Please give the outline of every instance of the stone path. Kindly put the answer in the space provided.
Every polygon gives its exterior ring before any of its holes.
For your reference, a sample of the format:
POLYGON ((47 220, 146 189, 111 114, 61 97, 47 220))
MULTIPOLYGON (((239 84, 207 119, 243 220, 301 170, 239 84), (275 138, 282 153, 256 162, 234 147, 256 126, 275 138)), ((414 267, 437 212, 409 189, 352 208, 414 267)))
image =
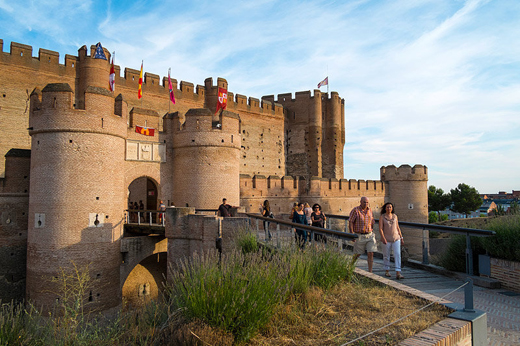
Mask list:
MULTIPOLYGON (((520 294, 516 294, 504 289, 491 289, 474 286, 474 309, 483 311, 487 313, 488 337, 488 345, 498 346, 513 345, 520 345, 520 294)), ((464 281, 451 278, 425 270, 408 267, 404 267, 401 273, 406 277, 398 282, 413 288, 438 297, 442 297, 453 290, 462 285, 464 281)), ((464 305, 464 289, 461 289, 444 298, 455 303, 464 305)), ((384 271, 382 259, 375 258, 374 262, 373 273, 384 277, 384 271)), ((357 265, 360 269, 367 270, 366 256, 361 256, 357 265)), ((395 280, 395 272, 392 272, 392 280, 395 280)))

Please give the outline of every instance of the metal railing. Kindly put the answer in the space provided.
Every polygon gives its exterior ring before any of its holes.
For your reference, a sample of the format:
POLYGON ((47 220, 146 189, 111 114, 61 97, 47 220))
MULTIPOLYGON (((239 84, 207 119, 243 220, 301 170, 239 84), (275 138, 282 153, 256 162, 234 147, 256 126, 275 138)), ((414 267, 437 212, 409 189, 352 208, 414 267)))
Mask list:
POLYGON ((145 225, 154 226, 160 226, 165 227, 165 222, 164 211, 150 210, 140 210, 126 209, 125 212, 125 220, 127 224, 145 225))
MULTIPOLYGON (((453 227, 449 226, 399 221, 399 225, 402 226, 418 229, 422 229, 422 264, 429 264, 429 250, 428 231, 434 231, 442 233, 448 233, 462 235, 466 235, 466 248, 465 252, 466 264, 466 273, 473 276, 473 255, 471 245, 471 236, 480 237, 488 237, 496 234, 494 231, 477 229, 453 227)), ((349 216, 330 214, 326 216, 331 219, 336 219, 345 220, 345 232, 349 232, 348 223, 349 216)), ((379 220, 375 219, 376 224, 379 220)))
POLYGON ((335 230, 306 225, 269 217, 264 217, 258 214, 246 213, 245 215, 251 219, 256 219, 256 229, 258 233, 260 230, 260 221, 271 223, 276 225, 277 241, 278 242, 277 246, 280 246, 280 241, 281 237, 282 226, 286 226, 288 230, 293 229, 298 229, 303 230, 310 233, 310 239, 313 240, 315 239, 315 234, 322 234, 320 235, 331 237, 338 240, 338 247, 343 248, 343 240, 352 240, 358 238, 357 234, 347 233, 335 230))

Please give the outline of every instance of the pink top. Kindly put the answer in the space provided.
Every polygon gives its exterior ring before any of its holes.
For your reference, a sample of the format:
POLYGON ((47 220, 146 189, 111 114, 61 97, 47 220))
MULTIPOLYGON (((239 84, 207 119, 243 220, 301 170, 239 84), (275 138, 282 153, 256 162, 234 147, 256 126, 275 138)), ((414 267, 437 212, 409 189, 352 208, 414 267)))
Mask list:
POLYGON ((382 214, 380 218, 380 227, 382 227, 382 231, 387 242, 394 242, 400 239, 401 238, 398 224, 398 220, 397 215, 393 214, 391 220, 387 219, 386 214, 382 214))

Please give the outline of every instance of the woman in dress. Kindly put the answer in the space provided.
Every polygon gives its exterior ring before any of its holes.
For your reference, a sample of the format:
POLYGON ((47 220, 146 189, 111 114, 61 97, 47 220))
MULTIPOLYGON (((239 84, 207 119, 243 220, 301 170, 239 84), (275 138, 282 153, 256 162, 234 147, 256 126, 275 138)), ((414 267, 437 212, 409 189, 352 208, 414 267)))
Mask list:
MULTIPOLYGON (((304 211, 303 212, 304 207, 304 203, 299 203, 292 215, 292 222, 301 224, 306 225, 307 223, 306 217, 304 211)), ((305 230, 296 228, 295 233, 296 231, 295 236, 297 244, 301 247, 299 248, 304 248, 307 240, 307 231, 305 230)))
POLYGON ((392 249, 394 254, 394 258, 396 275, 396 279, 404 279, 404 277, 401 273, 401 244, 403 244, 403 237, 398 222, 397 216, 394 212, 394 207, 392 203, 389 202, 384 204, 381 210, 381 215, 379 221, 379 230, 380 232, 383 252, 385 276, 391 277, 390 271, 390 256, 392 249))

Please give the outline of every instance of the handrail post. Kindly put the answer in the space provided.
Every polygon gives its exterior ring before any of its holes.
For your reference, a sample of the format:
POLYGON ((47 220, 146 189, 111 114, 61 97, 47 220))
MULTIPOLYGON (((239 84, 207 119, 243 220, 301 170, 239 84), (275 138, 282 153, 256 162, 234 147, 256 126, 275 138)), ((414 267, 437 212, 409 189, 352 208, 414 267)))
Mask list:
POLYGON ((138 212, 138 225, 142 224, 141 223, 140 213, 142 212, 138 211, 137 214, 138 212))
POLYGON ((260 239, 259 236, 259 219, 256 219, 256 238, 259 239, 260 239))
POLYGON ((149 224, 151 227, 152 223, 152 213, 150 210, 149 215, 149 224))
POLYGON ((429 264, 429 249, 428 234, 428 230, 425 230, 427 229, 423 227, 423 235, 422 248, 422 252, 423 258, 422 263, 426 265, 429 264))
POLYGON ((466 281, 468 283, 465 287, 464 293, 465 299, 465 304, 464 311, 467 312, 475 312, 474 308, 473 289, 473 281, 471 278, 467 278, 466 281))
POLYGON ((471 241, 470 236, 468 231, 466 234, 466 273, 470 275, 473 275, 473 256, 471 246, 471 241))
POLYGON ((281 245, 280 242, 280 224, 277 223, 276 225, 277 225, 277 246, 279 249, 281 245))

